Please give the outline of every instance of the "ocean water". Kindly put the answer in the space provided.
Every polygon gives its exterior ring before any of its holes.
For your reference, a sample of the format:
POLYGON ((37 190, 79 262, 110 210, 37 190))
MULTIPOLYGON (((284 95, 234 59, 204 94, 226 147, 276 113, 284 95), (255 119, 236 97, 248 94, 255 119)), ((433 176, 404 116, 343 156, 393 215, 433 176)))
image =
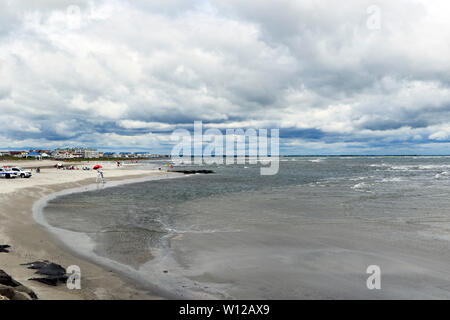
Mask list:
MULTIPOLYGON (((124 266, 121 270, 153 290, 157 289, 179 298, 270 299, 440 298, 450 298, 449 242, 450 238, 450 157, 281 157, 279 174, 272 176, 261 176, 257 165, 213 165, 200 167, 213 169, 216 173, 211 175, 196 175, 130 184, 61 196, 49 202, 42 212, 50 225, 90 239, 94 246, 92 252, 84 252, 93 259, 102 258, 115 262, 113 267, 124 266), (368 276, 366 270, 369 265, 380 266, 382 273, 382 290, 368 290, 366 283, 368 276)), ((149 161, 142 168, 164 166, 163 162, 149 161)), ((73 239, 68 244, 77 249, 73 239)))

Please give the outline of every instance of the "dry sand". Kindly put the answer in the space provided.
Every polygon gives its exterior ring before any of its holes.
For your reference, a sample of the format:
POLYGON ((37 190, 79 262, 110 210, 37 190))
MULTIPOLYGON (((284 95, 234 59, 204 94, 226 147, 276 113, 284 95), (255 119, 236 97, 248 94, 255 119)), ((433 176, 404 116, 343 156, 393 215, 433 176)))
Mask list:
MULTIPOLYGON (((40 299, 158 299, 159 297, 142 288, 138 288, 133 282, 123 276, 103 268, 81 258, 66 248, 62 243, 34 221, 32 215, 32 204, 43 197, 61 190, 89 185, 96 182, 97 175, 96 171, 68 170, 58 170, 50 167, 56 163, 55 161, 19 161, 15 163, 2 161, 0 165, 15 165, 27 168, 41 167, 41 173, 37 174, 33 169, 33 177, 28 179, 0 179, 0 244, 8 244, 12 246, 10 253, 0 253, 0 269, 4 270, 19 282, 35 291, 40 299), (65 267, 72 265, 78 265, 82 271, 82 290, 69 290, 63 285, 52 287, 28 279, 34 276, 34 272, 19 264, 21 264, 44 259, 57 263, 65 267)), ((167 175, 168 173, 155 170, 139 170, 127 168, 117 169, 115 163, 103 163, 105 177, 108 181, 138 178, 154 175, 167 175)), ((72 163, 80 167, 86 164, 72 163)))

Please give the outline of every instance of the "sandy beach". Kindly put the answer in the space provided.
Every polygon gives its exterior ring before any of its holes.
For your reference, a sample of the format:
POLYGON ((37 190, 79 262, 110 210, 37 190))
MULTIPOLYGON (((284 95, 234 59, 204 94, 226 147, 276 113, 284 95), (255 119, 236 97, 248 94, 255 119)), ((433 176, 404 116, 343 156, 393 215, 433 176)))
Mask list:
MULTIPOLYGON (((57 162, 53 161, 20 161, 16 162, 2 162, 1 165, 20 166, 24 168, 41 168, 41 173, 36 173, 33 169, 33 177, 29 179, 0 179, 0 197, 1 201, 0 212, 0 244, 12 245, 9 253, 0 253, 0 268, 22 284, 35 292, 39 299, 145 299, 161 299, 157 296, 137 286, 125 277, 91 263, 71 252, 62 243, 34 221, 32 214, 33 204, 40 198, 65 189, 74 188, 96 183, 97 172, 92 170, 88 171, 78 170, 59 170, 51 167, 57 162), (68 290, 63 284, 55 287, 28 280, 34 276, 34 270, 30 270, 20 264, 28 263, 37 260, 47 260, 59 264, 65 268, 71 265, 78 265, 82 271, 82 290, 68 290)), ((102 163, 105 177, 107 181, 113 181, 138 178, 155 175, 169 174, 156 170, 140 170, 129 168, 117 168, 115 163, 102 163)), ((88 165, 92 168, 93 164, 72 163, 64 165, 83 166, 88 165)))
POLYGON ((214 168, 214 175, 190 175, 185 179, 177 177, 177 173, 155 170, 142 170, 130 164, 118 169, 114 163, 103 163, 106 181, 104 193, 101 189, 97 194, 77 192, 104 187, 96 183, 96 171, 60 170, 52 167, 53 162, 17 162, 21 167, 41 167, 43 171, 29 179, 0 179, 0 245, 12 245, 9 253, 0 253, 0 268, 37 294, 42 299, 233 299, 450 299, 450 285, 448 242, 449 218, 447 208, 449 204, 450 180, 444 173, 450 166, 447 158, 423 158, 395 159, 384 157, 380 159, 357 158, 353 159, 326 158, 322 160, 298 158, 283 162, 278 176, 262 180, 257 168, 234 167, 214 168), (68 290, 64 284, 55 287, 28 280, 37 275, 21 264, 46 259, 62 266, 78 265, 81 270, 82 290, 68 290), (382 273, 380 289, 373 290, 367 287, 368 266, 378 266, 382 273), (50 201, 45 212, 45 219, 52 228, 46 228, 39 210, 48 198, 71 192, 70 200, 50 201), (93 242, 86 242, 79 235, 87 235, 93 242), (318 176, 319 169, 325 170, 326 176, 318 176), (115 188, 116 182, 129 184, 115 188), (348 176, 347 168, 352 168, 352 176, 348 176))

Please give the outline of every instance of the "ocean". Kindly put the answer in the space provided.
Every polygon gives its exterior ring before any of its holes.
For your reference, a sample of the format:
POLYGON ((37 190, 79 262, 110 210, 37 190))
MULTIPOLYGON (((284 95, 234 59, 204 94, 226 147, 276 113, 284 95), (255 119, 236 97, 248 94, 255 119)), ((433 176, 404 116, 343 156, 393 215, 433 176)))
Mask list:
MULTIPOLYGON (((345 299, 450 298, 450 255, 449 251, 450 229, 450 157, 430 156, 378 156, 334 157, 281 157, 278 175, 261 177, 258 165, 228 165, 176 166, 177 169, 213 169, 215 174, 206 175, 200 174, 120 185, 64 195, 50 200, 42 211, 50 227, 66 231, 71 237, 64 240, 64 232, 60 232, 63 241, 84 256, 126 274, 151 290, 158 290, 169 298, 232 299, 345 299), (381 289, 369 289, 367 268, 373 264, 381 268, 381 289), (90 246, 80 246, 81 239, 89 239, 90 246)), ((149 161, 140 165, 143 169, 165 167, 163 161, 149 161)))

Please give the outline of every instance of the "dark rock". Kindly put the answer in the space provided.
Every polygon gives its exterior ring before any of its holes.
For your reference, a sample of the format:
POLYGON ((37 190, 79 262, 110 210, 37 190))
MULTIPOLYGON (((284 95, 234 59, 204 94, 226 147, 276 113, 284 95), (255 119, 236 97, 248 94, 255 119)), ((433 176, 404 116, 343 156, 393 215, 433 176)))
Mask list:
POLYGON ((39 274, 51 276, 59 276, 64 275, 66 274, 66 270, 61 266, 57 264, 47 261, 49 260, 44 260, 42 261, 37 261, 29 263, 24 264, 20 264, 25 266, 29 269, 33 269, 38 270, 35 274, 39 274))
POLYGON ((40 269, 46 266, 50 263, 48 260, 44 260, 42 261, 38 261, 22 264, 20 265, 25 266, 27 266, 28 269, 40 269))
POLYGON ((4 286, 0 286, 0 295, 1 295, 9 299, 10 300, 12 300, 15 295, 15 292, 13 288, 4 286))
POLYGON ((66 283, 68 278, 67 276, 48 276, 44 278, 31 278, 28 280, 40 282, 45 284, 53 286, 57 286, 60 283, 66 283))
POLYGON ((38 299, 37 295, 30 289, 24 286, 20 283, 13 279, 12 277, 2 270, 0 270, 0 287, 3 290, 0 295, 5 296, 11 300, 25 300, 29 299, 20 292, 28 294, 31 299, 36 300, 38 299), (12 299, 8 294, 9 290, 7 290, 8 288, 12 290, 16 294, 12 299), (5 294, 3 292, 4 290, 5 294))
POLYGON ((54 263, 50 263, 50 264, 44 266, 39 269, 36 273, 37 274, 45 275, 50 276, 56 276, 54 277, 62 276, 66 275, 66 271, 63 267, 59 265, 54 263))
POLYGON ((4 286, 0 286, 0 296, 2 296, 7 298, 10 300, 30 300, 30 298, 13 288, 4 286))
POLYGON ((66 283, 67 279, 68 279, 66 271, 62 266, 48 261, 47 259, 42 261, 38 261, 22 264, 28 267, 28 269, 32 269, 37 270, 35 274, 43 275, 46 277, 36 278, 31 278, 28 280, 37 281, 52 286, 56 286, 60 283, 66 283))
POLYGON ((28 289, 29 291, 27 292, 30 297, 34 300, 38 300, 38 296, 30 289, 28 289))
POLYGON ((17 287, 21 285, 20 283, 16 281, 9 275, 4 271, 2 270, 0 270, 0 285, 2 285, 12 287, 17 287))
POLYGON ((57 286, 58 282, 58 280, 57 279, 47 278, 31 278, 27 280, 40 282, 44 284, 53 286, 57 286))
POLYGON ((6 250, 12 247, 9 245, 0 245, 0 253, 9 253, 9 250, 6 250))
POLYGON ((212 170, 172 170, 169 172, 174 172, 188 174, 212 174, 215 172, 212 170))

